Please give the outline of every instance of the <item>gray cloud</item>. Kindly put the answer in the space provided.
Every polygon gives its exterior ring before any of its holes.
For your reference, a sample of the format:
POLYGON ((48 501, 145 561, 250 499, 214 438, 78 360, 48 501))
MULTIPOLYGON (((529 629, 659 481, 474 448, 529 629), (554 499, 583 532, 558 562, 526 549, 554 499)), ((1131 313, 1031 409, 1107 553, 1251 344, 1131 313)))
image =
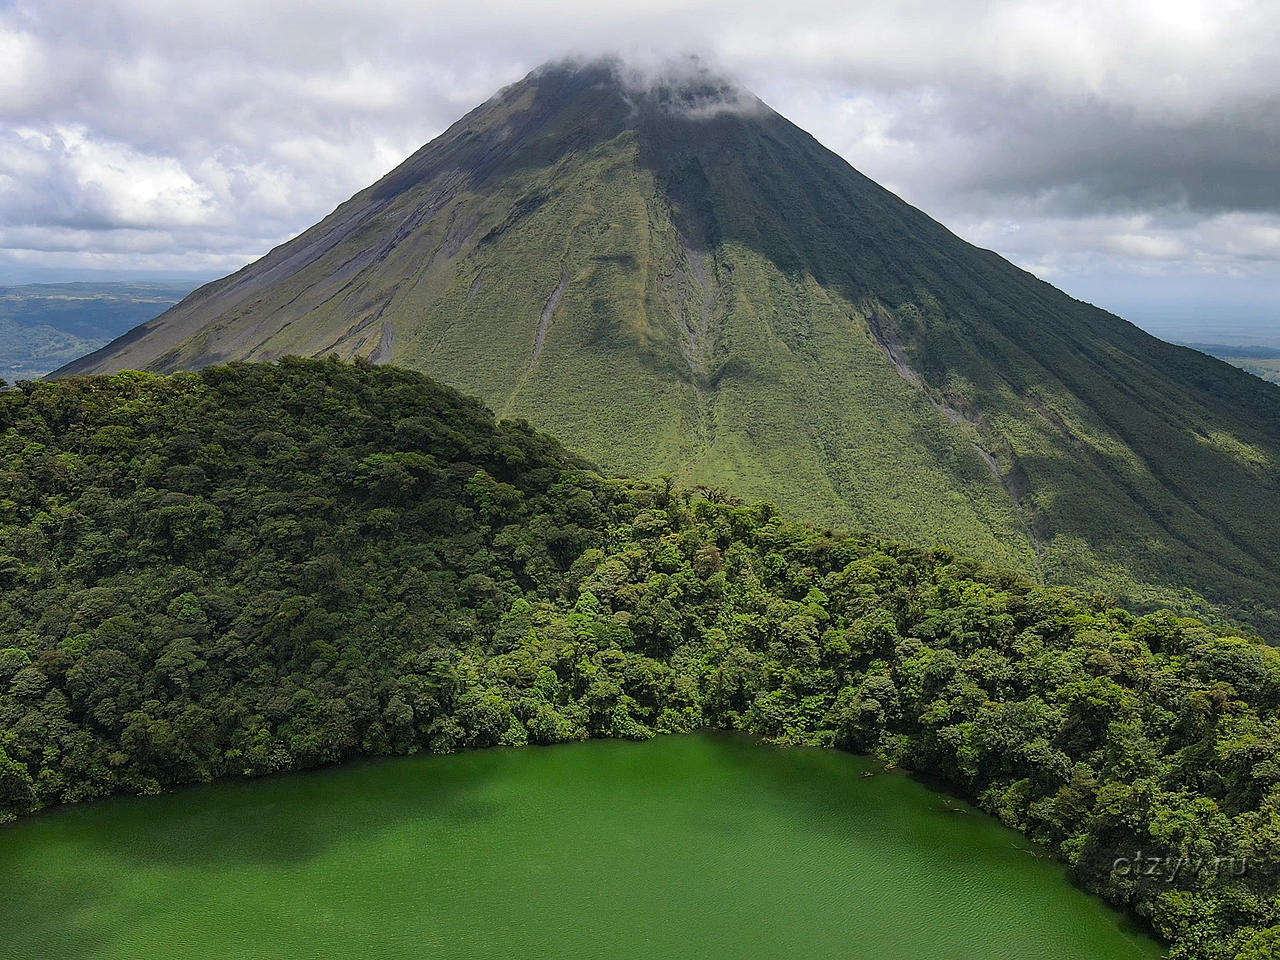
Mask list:
MULTIPOLYGON (((18 0, 0 8, 0 271, 194 269, 212 274, 234 268, 318 219, 497 89, 548 59, 618 51, 628 58, 636 83, 659 83, 684 53, 697 52, 856 165, 957 231, 1072 290, 1124 294, 1125 278, 1196 277, 1207 303, 1280 301, 1280 66, 1280 10, 1272 1, 1113 0, 1107 4, 901 0, 871 5, 658 0, 605 10, 585 0, 553 0, 527 5, 481 0, 458 6, 412 0, 367 0, 357 9, 340 0, 198 3, 185 0, 18 0)), ((700 106, 723 110, 723 96, 700 106)))
MULTIPOLYGON (((937 177, 935 190, 964 191, 997 199, 1032 197, 1059 213, 1087 215, 1104 209, 1112 212, 1181 207, 1199 213, 1280 210, 1280 98, 1271 94, 1202 117, 1142 116, 1124 104, 1047 102, 1039 90, 1006 93, 964 91, 931 110, 937 131, 945 129, 956 148, 951 166, 937 177)), ((915 140, 926 135, 916 126, 915 140)))

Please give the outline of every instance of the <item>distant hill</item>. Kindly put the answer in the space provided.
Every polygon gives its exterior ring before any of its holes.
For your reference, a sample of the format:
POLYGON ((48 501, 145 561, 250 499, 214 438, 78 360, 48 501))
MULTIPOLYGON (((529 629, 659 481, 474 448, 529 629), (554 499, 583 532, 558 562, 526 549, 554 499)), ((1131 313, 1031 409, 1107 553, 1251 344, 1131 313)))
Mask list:
POLYGON ((67 362, 96 349, 145 320, 162 313, 189 293, 191 284, 140 282, 80 282, 0 287, 0 377, 12 382, 39 377, 67 362))
POLYGON ((483 399, 503 416, 528 418, 612 471, 721 485, 740 498, 770 498, 795 514, 922 543, 939 543, 1137 604, 1213 610, 1280 637, 1280 392, 1227 364, 1157 339, 966 242, 864 176, 750 94, 705 73, 669 82, 636 81, 616 63, 547 66, 502 91, 312 228, 235 274, 201 288, 177 306, 61 371, 63 375, 139 368, 163 372, 287 355, 358 357, 419 369, 483 399))

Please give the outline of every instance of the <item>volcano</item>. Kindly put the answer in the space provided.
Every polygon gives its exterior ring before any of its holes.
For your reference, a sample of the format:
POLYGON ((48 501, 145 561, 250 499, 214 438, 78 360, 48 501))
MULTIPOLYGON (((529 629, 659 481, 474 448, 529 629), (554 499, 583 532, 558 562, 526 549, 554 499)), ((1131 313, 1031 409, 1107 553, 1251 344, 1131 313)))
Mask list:
POLYGON ((1280 635, 1280 567, 1272 555, 1280 536, 1280 390, 1203 354, 1157 340, 1116 316, 1072 298, 987 250, 976 248, 866 177, 752 95, 704 70, 684 70, 679 78, 643 78, 616 61, 551 64, 510 85, 307 231, 54 376, 139 369, 169 373, 218 363, 333 354, 419 369, 559 437, 607 470, 705 484, 744 499, 769 498, 794 515, 892 537, 953 547, 1051 582, 1076 585, 1135 603, 1204 610, 1280 635))

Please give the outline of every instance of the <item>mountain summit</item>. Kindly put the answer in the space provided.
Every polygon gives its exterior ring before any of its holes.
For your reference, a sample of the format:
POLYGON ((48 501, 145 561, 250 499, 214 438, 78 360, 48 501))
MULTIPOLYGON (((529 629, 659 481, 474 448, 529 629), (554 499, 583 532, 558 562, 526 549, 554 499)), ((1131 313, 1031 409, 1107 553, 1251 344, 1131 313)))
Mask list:
POLYGON ((1166 344, 966 242, 864 176, 756 98, 702 70, 649 78, 605 61, 544 66, 479 107, 313 227, 237 273, 201 288, 168 312, 58 372, 62 375, 134 368, 168 372, 228 361, 335 354, 420 369, 564 439, 608 469, 713 484, 743 498, 766 497, 795 512, 898 537, 950 544, 1055 581, 1087 586, 1137 602, 1197 603, 1183 588, 1202 594, 1219 611, 1280 635, 1280 570, 1272 553, 1280 537, 1280 390, 1194 351, 1166 344))

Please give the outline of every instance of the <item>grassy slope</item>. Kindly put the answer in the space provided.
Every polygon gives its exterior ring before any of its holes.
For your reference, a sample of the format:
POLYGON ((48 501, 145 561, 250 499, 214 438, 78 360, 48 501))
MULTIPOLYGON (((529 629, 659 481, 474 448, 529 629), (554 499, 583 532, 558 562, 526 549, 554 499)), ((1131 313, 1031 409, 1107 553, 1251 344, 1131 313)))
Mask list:
POLYGON ((972 423, 986 449, 997 457, 1006 486, 1032 524, 1048 577, 1121 592, 1143 601, 1178 602, 1178 584, 1194 584, 1276 630, 1275 606, 1279 588, 1269 545, 1280 535, 1280 496, 1275 469, 1280 462, 1280 396, 1210 358, 1158 341, 1119 319, 1070 298, 991 253, 964 244, 936 223, 864 178, 779 116, 753 123, 732 117, 667 127, 679 152, 656 147, 655 155, 683 157, 684 168, 716 172, 706 178, 719 234, 748 242, 787 270, 809 273, 867 311, 936 400, 972 423))
POLYGON ((1225 365, 1153 339, 1115 317, 1077 302, 988 252, 971 247, 850 168, 784 119, 766 110, 689 119, 619 90, 603 73, 552 71, 505 91, 307 233, 68 372, 143 366, 169 371, 229 358, 267 359, 287 354, 368 355, 421 369, 561 436, 611 470, 724 484, 745 497, 766 496, 800 514, 923 542, 942 542, 1046 576, 1146 602, 1199 606, 1182 588, 1191 585, 1222 612, 1280 636, 1280 578, 1268 556, 1280 533, 1280 396, 1225 365))
POLYGON ((555 189, 522 230, 506 231, 476 252, 438 301, 431 286, 420 283, 397 304, 396 316, 412 320, 395 361, 442 377, 493 402, 504 415, 523 416, 587 450, 613 470, 726 484, 744 497, 765 496, 833 522, 856 522, 919 540, 963 543, 991 558, 1023 559, 1013 510, 976 455, 895 372, 865 333, 809 278, 788 278, 758 254, 741 246, 720 249, 706 268, 720 274, 708 341, 692 347, 678 326, 688 258, 649 176, 632 161, 629 136, 598 147, 590 160, 556 176, 529 175, 518 184, 522 195, 555 189), (534 349, 540 316, 558 281, 562 263, 567 281, 536 360, 534 349), (988 517, 994 517, 1004 538, 992 535, 988 517), (921 505, 914 513, 895 506, 906 501, 921 505))

